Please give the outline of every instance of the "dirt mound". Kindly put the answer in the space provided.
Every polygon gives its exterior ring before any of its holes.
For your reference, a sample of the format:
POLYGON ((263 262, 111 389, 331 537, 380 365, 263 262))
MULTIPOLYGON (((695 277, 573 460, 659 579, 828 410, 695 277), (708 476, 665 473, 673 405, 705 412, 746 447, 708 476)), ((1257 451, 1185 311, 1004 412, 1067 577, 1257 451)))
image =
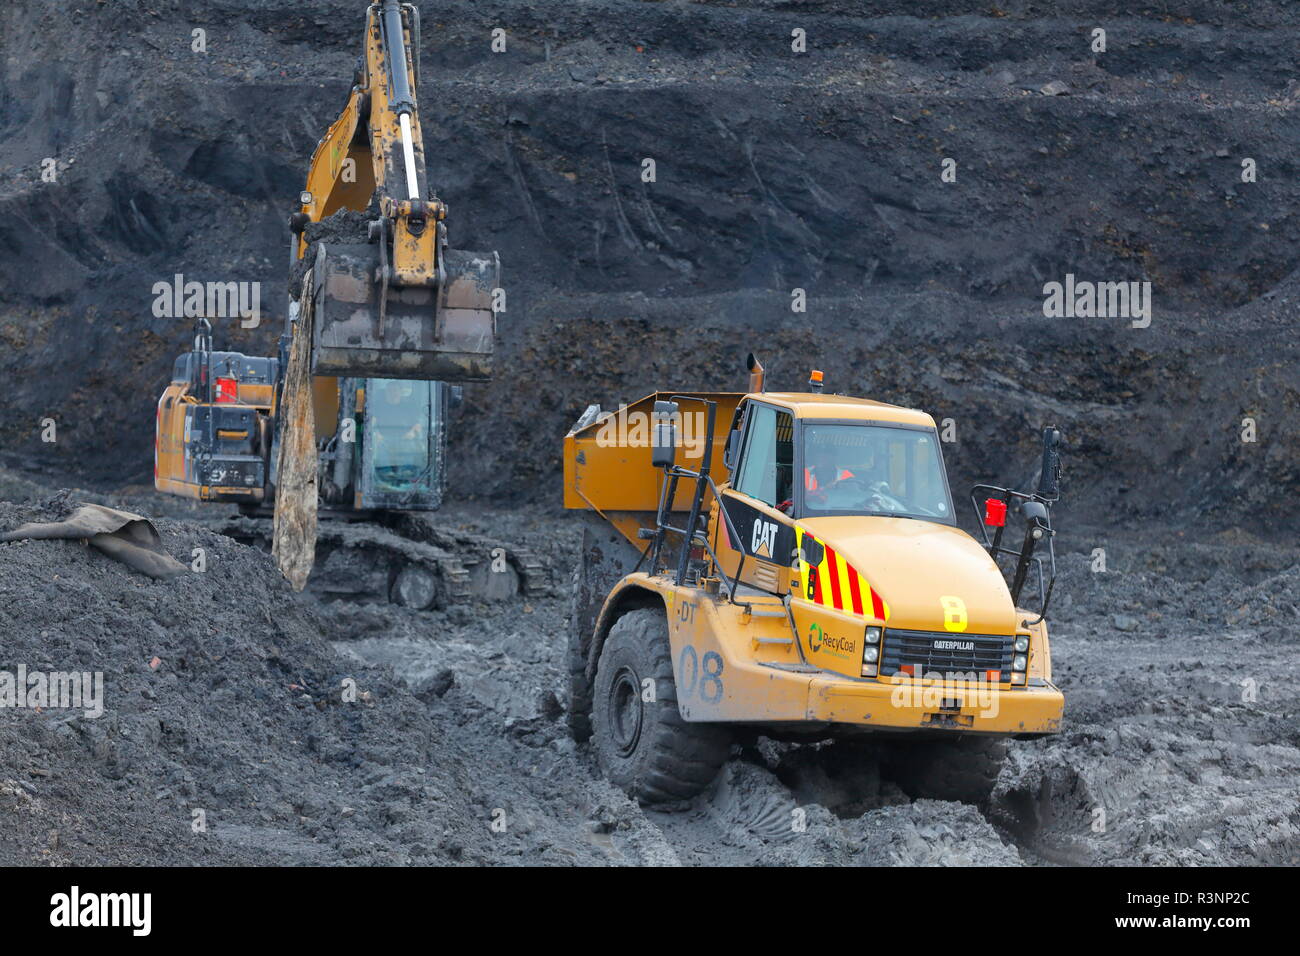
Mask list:
MULTIPOLYGON (((0 817, 0 862, 14 863, 391 863, 500 862, 524 853, 544 861, 548 829, 565 825, 565 815, 551 806, 544 778, 530 788, 526 757, 487 759, 467 741, 458 715, 433 696, 420 701, 388 673, 334 653, 328 642, 335 626, 318 606, 290 592, 266 555, 187 523, 159 521, 166 550, 189 567, 200 548, 207 568, 168 582, 154 582, 73 541, 32 541, 0 545, 0 673, 98 672, 103 674, 103 716, 53 707, 6 710, 0 729, 0 817), (510 825, 500 834, 490 827, 498 807, 510 825)), ((35 507, 0 503, 0 527, 63 517, 68 501, 58 497, 35 507)), ((605 855, 569 835, 566 860, 600 860, 605 855)), ((577 815, 567 827, 580 836, 587 821, 577 815)), ((518 746, 507 736, 496 747, 518 746)))

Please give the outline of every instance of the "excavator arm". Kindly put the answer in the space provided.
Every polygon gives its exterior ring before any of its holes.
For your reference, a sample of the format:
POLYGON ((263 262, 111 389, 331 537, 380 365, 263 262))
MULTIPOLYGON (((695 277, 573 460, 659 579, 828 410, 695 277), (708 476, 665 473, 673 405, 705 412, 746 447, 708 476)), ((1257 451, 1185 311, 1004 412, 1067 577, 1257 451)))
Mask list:
POLYGON ((412 4, 383 0, 368 7, 363 58, 345 109, 316 148, 300 208, 290 222, 298 236, 297 257, 307 257, 315 275, 316 305, 313 371, 319 374, 482 382, 491 376, 495 321, 492 291, 500 286, 498 254, 449 250, 446 233, 447 208, 427 186, 424 147, 417 102, 419 16, 412 4), (311 243, 309 225, 344 210, 373 212, 364 232, 311 243))
POLYGON ((315 397, 337 379, 408 379, 449 382, 484 381, 491 377, 495 330, 494 293, 499 286, 498 254, 450 250, 447 243, 446 208, 429 189, 416 94, 419 69, 419 16, 413 4, 384 0, 368 5, 362 57, 345 108, 317 145, 297 212, 291 217, 293 266, 303 259, 302 289, 281 346, 286 366, 273 411, 277 424, 276 506, 273 549, 278 565, 297 590, 303 588, 314 561, 318 472, 315 397))

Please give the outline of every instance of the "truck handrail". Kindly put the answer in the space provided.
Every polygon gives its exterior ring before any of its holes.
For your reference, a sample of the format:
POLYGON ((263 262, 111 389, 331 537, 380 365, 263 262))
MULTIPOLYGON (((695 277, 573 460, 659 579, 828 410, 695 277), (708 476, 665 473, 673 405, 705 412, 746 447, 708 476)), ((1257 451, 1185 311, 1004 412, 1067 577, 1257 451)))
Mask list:
MULTIPOLYGON (((736 600, 738 582, 743 571, 745 555, 741 550, 735 576, 727 575, 706 534, 697 527, 705 488, 711 490, 727 529, 730 540, 741 540, 722 499, 717 486, 710 474, 710 457, 706 454, 700 469, 696 471, 674 464, 665 467, 664 472, 667 479, 662 487, 652 544, 645 553, 651 556, 651 574, 657 572, 660 552, 665 533, 672 532, 683 536, 676 569, 675 581, 678 586, 684 585, 689 562, 690 549, 697 540, 704 546, 715 567, 726 581, 729 602, 738 606, 747 606, 736 600), (668 522, 670 503, 675 499, 677 483, 682 478, 696 480, 696 487, 685 528, 677 528, 668 522)), ((707 407, 706 448, 712 449, 715 428, 717 403, 701 397, 675 394, 669 397, 671 401, 689 400, 702 402, 707 407)))
POLYGON ((1013 603, 1018 603, 1030 562, 1037 564, 1040 611, 1038 618, 1023 623, 1029 627, 1044 620, 1055 582, 1056 566, 1054 547, 1055 532, 1051 525, 1050 510, 1053 500, 1040 494, 1022 492, 1009 488, 980 483, 973 486, 970 497, 985 548, 995 561, 1000 554, 1017 558, 1017 566, 1010 590, 1013 603), (1025 503, 1034 502, 1042 507, 1042 516, 1026 516, 1029 524, 1020 551, 1001 544, 1006 523, 998 526, 991 540, 977 499, 981 492, 990 492, 991 496, 1007 504, 1018 502, 1023 515, 1025 503), (1046 537, 1051 571, 1045 587, 1044 580, 1043 557, 1034 555, 1035 546, 1042 538, 1046 537))

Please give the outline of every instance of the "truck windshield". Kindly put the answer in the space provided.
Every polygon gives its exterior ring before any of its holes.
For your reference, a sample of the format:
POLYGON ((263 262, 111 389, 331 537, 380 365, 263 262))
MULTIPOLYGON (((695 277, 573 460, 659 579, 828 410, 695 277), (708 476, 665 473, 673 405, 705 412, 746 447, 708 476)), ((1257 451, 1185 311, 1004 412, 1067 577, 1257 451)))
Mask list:
POLYGON ((847 514, 898 515, 952 523, 952 507, 933 430, 857 424, 821 424, 809 422, 802 425, 804 514, 847 514))
POLYGON ((428 485, 431 476, 429 435, 431 383, 426 381, 373 379, 369 383, 367 398, 367 413, 371 420, 371 431, 374 441, 374 476, 378 491, 417 491, 428 485))

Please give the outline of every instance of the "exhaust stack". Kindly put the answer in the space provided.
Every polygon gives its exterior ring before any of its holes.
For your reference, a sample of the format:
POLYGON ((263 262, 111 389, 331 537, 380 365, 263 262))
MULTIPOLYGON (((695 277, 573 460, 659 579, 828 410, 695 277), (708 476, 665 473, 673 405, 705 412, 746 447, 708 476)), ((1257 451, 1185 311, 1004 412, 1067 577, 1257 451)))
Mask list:
POLYGON ((750 352, 747 357, 746 364, 749 371, 749 384, 748 391, 752 393, 761 393, 764 389, 764 368, 757 358, 754 353, 750 352))

